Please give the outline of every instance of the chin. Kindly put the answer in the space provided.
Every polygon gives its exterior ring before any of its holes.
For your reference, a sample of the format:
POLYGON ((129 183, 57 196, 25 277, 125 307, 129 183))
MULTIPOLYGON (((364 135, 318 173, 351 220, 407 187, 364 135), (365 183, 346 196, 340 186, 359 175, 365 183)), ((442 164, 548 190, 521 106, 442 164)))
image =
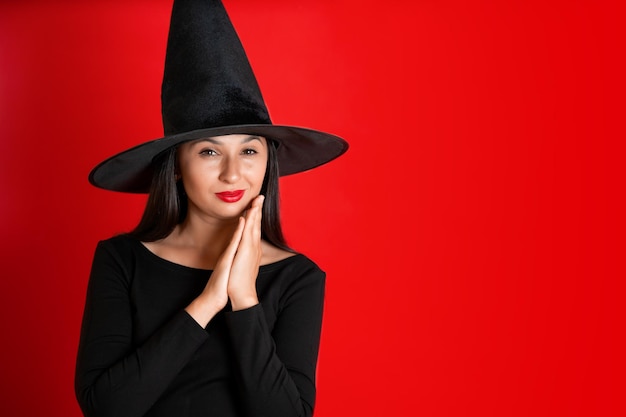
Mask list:
POLYGON ((249 203, 240 202, 235 204, 231 203, 222 203, 226 207, 221 207, 218 209, 214 209, 214 213, 221 216, 225 219, 231 219, 236 218, 244 214, 245 210, 249 205, 249 203))

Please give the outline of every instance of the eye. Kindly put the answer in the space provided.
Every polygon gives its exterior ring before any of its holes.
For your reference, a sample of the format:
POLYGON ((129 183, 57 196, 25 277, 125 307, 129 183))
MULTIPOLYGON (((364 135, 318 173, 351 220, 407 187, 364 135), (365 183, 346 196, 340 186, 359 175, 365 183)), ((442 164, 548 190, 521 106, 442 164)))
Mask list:
POLYGON ((253 155, 258 153, 255 149, 249 148, 247 148, 242 151, 242 153, 245 155, 253 155))
POLYGON ((215 150, 207 148, 208 149, 202 149, 199 153, 200 155, 213 156, 217 155, 217 153, 215 150))

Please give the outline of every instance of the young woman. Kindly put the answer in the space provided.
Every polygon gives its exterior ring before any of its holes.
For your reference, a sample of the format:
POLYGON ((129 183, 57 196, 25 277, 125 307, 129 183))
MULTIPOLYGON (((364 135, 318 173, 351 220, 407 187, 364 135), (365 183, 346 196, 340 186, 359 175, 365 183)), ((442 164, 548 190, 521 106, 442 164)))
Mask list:
POLYGON ((85 416, 221 416, 311 416, 315 400, 315 376, 322 317, 325 274, 311 260, 287 247, 281 230, 278 206, 278 176, 309 169, 334 159, 347 150, 347 143, 334 135, 303 128, 273 125, 241 45, 219 0, 175 0, 172 13, 162 94, 165 137, 139 145, 108 159, 93 169, 89 180, 98 187, 125 192, 150 192, 142 221, 132 232, 101 241, 95 252, 87 294, 76 371, 76 396, 85 416))

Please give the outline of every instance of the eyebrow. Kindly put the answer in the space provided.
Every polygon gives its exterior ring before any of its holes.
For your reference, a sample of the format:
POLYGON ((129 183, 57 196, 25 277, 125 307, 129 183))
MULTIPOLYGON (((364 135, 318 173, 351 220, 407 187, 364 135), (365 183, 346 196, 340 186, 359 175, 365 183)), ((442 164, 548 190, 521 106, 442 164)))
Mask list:
MULTIPOLYGON (((218 145, 223 145, 224 143, 211 137, 206 137, 208 138, 204 138, 198 139, 193 141, 194 144, 205 141, 208 142, 218 145)), ((261 142, 261 138, 258 136, 254 135, 250 135, 242 140, 241 143, 242 144, 248 143, 254 140, 259 140, 257 141, 261 142)))

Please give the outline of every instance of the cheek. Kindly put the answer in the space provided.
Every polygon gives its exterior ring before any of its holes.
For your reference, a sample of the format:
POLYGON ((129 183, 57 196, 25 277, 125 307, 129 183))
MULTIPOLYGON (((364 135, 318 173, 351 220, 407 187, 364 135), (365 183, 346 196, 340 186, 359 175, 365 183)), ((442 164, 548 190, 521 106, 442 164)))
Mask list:
POLYGON ((265 166, 258 164, 249 167, 247 171, 246 179, 252 190, 255 194, 259 194, 263 185, 263 181, 265 178, 265 166))
POLYGON ((259 190, 260 189, 262 185, 266 175, 266 170, 267 166, 266 162, 257 168, 257 177, 259 186, 259 190))
POLYGON ((265 177, 266 171, 266 159, 261 159, 257 160, 251 161, 246 167, 247 176, 248 180, 251 184, 257 185, 258 183, 259 189, 262 184, 265 177))
POLYGON ((196 190, 202 191, 208 187, 210 182, 209 178, 211 174, 207 168, 197 164, 185 164, 180 167, 183 184, 188 195, 193 195, 196 190))
POLYGON ((263 168, 259 168, 261 169, 255 169, 255 170, 251 172, 251 174, 249 178, 249 182, 251 187, 256 193, 257 194, 259 193, 262 187, 264 179, 265 173, 265 169, 263 168))

